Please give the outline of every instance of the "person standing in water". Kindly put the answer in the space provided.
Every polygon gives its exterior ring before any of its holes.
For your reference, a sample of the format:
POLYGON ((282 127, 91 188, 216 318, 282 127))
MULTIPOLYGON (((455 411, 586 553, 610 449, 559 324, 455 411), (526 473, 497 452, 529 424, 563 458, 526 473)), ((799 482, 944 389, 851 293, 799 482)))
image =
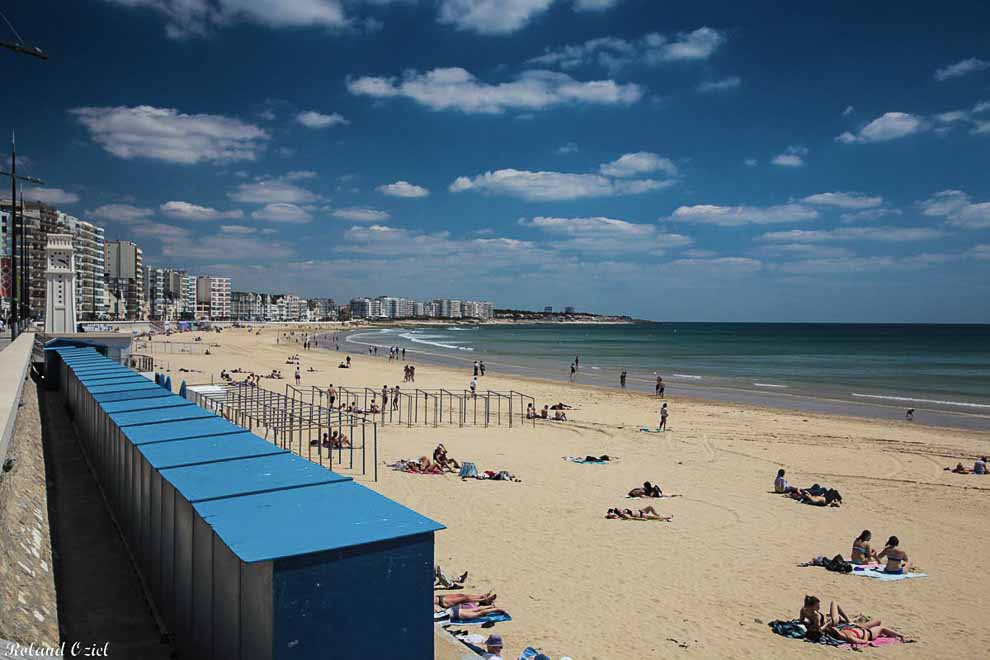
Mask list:
POLYGON ((620 375, 620 387, 624 389, 626 388, 627 371, 623 370, 620 375))
POLYGON ((579 356, 576 356, 574 361, 574 365, 577 370, 579 367, 579 356))
POLYGON ((575 363, 571 363, 573 364, 570 367, 570 381, 574 381, 577 368, 575 363))
POLYGON ((660 431, 667 431, 667 426, 668 412, 667 403, 663 403, 660 412, 660 423, 657 430, 660 431))

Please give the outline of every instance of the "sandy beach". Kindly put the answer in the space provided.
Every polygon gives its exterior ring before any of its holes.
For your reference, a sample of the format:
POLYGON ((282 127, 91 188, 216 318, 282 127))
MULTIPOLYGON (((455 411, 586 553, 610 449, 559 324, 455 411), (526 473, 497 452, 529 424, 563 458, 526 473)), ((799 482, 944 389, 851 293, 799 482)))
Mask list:
MULTIPOLYGON (((986 656, 990 640, 982 607, 987 600, 981 557, 990 513, 990 477, 951 474, 942 468, 990 452, 990 434, 668 397, 670 430, 662 434, 639 431, 657 425, 659 401, 647 394, 489 373, 481 380, 481 389, 521 391, 535 398, 539 407, 561 401, 574 406, 567 421, 484 428, 382 426, 379 430, 380 463, 428 455, 442 441, 453 459, 473 461, 482 469, 512 471, 522 483, 461 480, 454 475, 428 476, 394 472, 380 465, 378 483, 362 478, 368 486, 448 526, 436 536, 436 559, 450 575, 470 571, 467 593, 493 591, 514 620, 496 625, 506 642, 504 657, 513 659, 529 644, 556 658, 751 658, 840 657, 845 652, 772 635, 768 621, 795 618, 806 593, 839 602, 848 613, 878 618, 917 643, 865 651, 871 656, 897 658, 972 658, 986 656), (862 529, 872 529, 875 548, 892 534, 927 577, 890 583, 798 565, 818 555, 849 554, 852 541, 862 529), (845 499, 842 508, 814 508, 771 493, 774 474, 783 467, 791 484, 805 487, 817 482, 838 489, 845 499), (672 523, 606 520, 607 508, 642 503, 674 516, 672 523), (681 498, 638 501, 625 499, 626 492, 648 479, 681 498), (562 460, 562 456, 588 454, 619 457, 609 465, 581 465, 562 460)), ((356 354, 350 371, 336 368, 343 354, 275 341, 281 330, 230 329, 220 333, 192 333, 169 336, 171 342, 187 342, 200 335, 212 354, 155 353, 156 364, 167 365, 175 384, 219 381, 220 370, 237 368, 262 373, 281 368, 286 381, 262 379, 262 387, 282 391, 295 369, 284 360, 292 353, 302 354, 303 385, 366 387, 402 385, 402 364, 356 354)), ((406 361, 416 365, 416 387, 464 390, 471 372, 420 363, 411 352, 406 361)))

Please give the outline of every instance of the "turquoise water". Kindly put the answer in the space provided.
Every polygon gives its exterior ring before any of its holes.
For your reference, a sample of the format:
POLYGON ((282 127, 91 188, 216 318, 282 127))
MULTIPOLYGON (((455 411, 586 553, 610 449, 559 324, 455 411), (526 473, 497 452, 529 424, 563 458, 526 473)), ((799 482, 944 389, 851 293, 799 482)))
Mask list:
POLYGON ((671 391, 705 388, 724 388, 781 395, 795 395, 990 415, 990 325, 770 324, 698 323, 646 323, 620 326, 541 324, 496 326, 400 328, 360 331, 347 338, 352 350, 360 349, 355 344, 397 345, 428 359, 468 366, 475 359, 484 360, 489 370, 567 379, 571 362, 579 356, 578 382, 617 385, 620 371, 627 370, 629 387, 651 388, 658 373, 671 391))

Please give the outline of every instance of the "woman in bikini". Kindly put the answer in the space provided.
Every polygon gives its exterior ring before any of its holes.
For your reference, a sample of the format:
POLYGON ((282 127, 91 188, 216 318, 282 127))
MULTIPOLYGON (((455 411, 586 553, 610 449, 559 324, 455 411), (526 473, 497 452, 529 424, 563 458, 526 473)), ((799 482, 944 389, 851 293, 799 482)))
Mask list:
POLYGON ((891 629, 883 627, 880 620, 872 620, 862 624, 852 623, 848 617, 834 601, 830 603, 829 614, 825 615, 820 610, 820 600, 814 596, 805 596, 805 605, 800 612, 800 620, 808 628, 807 637, 813 640, 818 638, 822 634, 827 634, 835 639, 853 644, 866 644, 881 637, 889 637, 907 641, 903 635, 891 629))
POLYGON ((852 542, 851 563, 858 565, 873 563, 878 562, 877 553, 871 548, 870 543, 872 536, 870 530, 865 530, 852 542))
POLYGON ((636 520, 658 520, 668 522, 672 521, 673 516, 660 514, 653 506, 648 506, 635 511, 628 509, 615 508, 609 509, 605 517, 609 519, 636 520))
POLYGON ((890 574, 902 575, 908 573, 909 561, 908 554, 899 548, 899 539, 895 536, 891 536, 888 540, 885 548, 877 556, 877 560, 880 561, 886 558, 887 562, 883 572, 890 574))

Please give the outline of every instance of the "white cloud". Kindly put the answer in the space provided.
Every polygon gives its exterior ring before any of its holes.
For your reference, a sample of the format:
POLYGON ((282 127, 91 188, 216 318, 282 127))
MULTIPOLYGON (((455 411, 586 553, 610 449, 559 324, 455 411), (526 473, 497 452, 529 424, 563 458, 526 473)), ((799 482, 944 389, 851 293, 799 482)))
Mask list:
POLYGON ((621 84, 611 80, 578 81, 565 74, 538 70, 525 71, 513 81, 491 84, 479 80, 464 68, 452 67, 434 69, 427 72, 407 71, 402 78, 364 77, 348 80, 348 89, 353 94, 378 98, 405 97, 433 110, 456 110, 470 114, 497 114, 510 110, 540 110, 559 105, 575 104, 626 105, 639 101, 643 93, 636 84, 621 84))
POLYGON ((990 121, 982 119, 979 115, 990 110, 990 102, 983 101, 977 103, 970 109, 955 110, 938 113, 934 116, 935 121, 942 125, 935 129, 937 133, 941 135, 947 133, 955 127, 965 125, 969 125, 971 134, 990 134, 990 121))
POLYGON ((962 191, 958 190, 944 190, 935 194, 930 198, 919 203, 922 213, 928 216, 947 216, 969 205, 970 201, 969 195, 962 191))
POLYGON ((930 125, 921 117, 907 113, 899 112, 888 112, 870 122, 857 133, 844 132, 835 139, 843 143, 871 143, 887 141, 900 138, 927 130, 930 125))
POLYGON ((579 148, 577 144, 573 142, 567 142, 556 150, 556 153, 560 155, 565 155, 578 152, 579 148))
POLYGON ((237 209, 226 211, 220 211, 210 207, 202 206, 183 201, 170 201, 161 205, 160 209, 164 215, 174 218, 186 220, 211 220, 238 219, 243 217, 243 212, 237 209))
POLYGON ((429 195, 429 191, 425 188, 408 182, 403 180, 400 180, 390 184, 378 186, 376 190, 381 193, 389 196, 405 198, 422 198, 429 195))
POLYGON ((622 0, 574 0, 574 7, 575 11, 591 11, 591 12, 608 10, 617 5, 622 0))
POLYGON ((252 218, 258 220, 273 222, 300 224, 311 222, 312 217, 310 213, 296 204, 279 202, 267 204, 251 213, 252 218))
POLYGON ((220 225, 219 228, 221 232, 232 234, 237 234, 248 235, 257 233, 257 228, 243 225, 220 225))
POLYGON ((990 228, 990 202, 972 203, 969 195, 963 191, 955 190, 946 190, 935 194, 930 198, 919 203, 922 213, 928 216, 940 216, 945 217, 948 224, 968 229, 981 229, 990 228))
POLYGON ((390 217, 388 213, 384 211, 365 207, 350 207, 336 209, 330 214, 337 218, 359 222, 380 222, 386 220, 390 217))
POLYGON ((881 208, 875 208, 849 212, 840 214, 840 218, 843 223, 849 223, 865 221, 872 221, 890 215, 902 215, 901 211, 897 209, 886 207, 881 208))
POLYGON ((917 228, 911 227, 878 226, 874 227, 844 227, 831 230, 795 230, 766 233, 759 238, 765 241, 808 243, 839 241, 855 241, 904 242, 933 240, 943 237, 946 233, 940 230, 924 227, 917 228))
POLYGON ((272 28, 313 26, 320 27, 340 28, 346 26, 348 21, 340 0, 282 0, 275 2, 268 0, 106 0, 112 3, 132 7, 148 8, 156 11, 166 19, 166 34, 173 39, 207 35, 213 30, 239 21, 248 22, 272 28))
POLYGON ((697 88, 700 92, 705 93, 725 91, 737 88, 741 85, 741 78, 737 76, 733 76, 713 81, 706 81, 699 84, 697 88))
POLYGON ((456 193, 470 190, 519 198, 534 201, 569 200, 585 198, 638 194, 671 186, 673 181, 636 180, 614 181, 598 174, 578 174, 543 171, 538 172, 510 169, 502 169, 485 173, 472 178, 464 176, 458 177, 449 188, 450 192, 456 193))
POLYGON ((545 49, 543 54, 530 59, 530 63, 567 69, 585 65, 599 65, 613 72, 637 62, 652 66, 668 62, 707 59, 725 42, 725 34, 708 27, 702 27, 690 32, 680 33, 671 38, 657 33, 649 33, 633 41, 609 36, 592 39, 580 44, 567 45, 545 49))
POLYGON ((234 191, 226 194, 234 201, 244 203, 266 204, 271 203, 305 204, 321 200, 320 196, 300 186, 292 181, 303 178, 299 176, 292 177, 296 172, 284 177, 270 178, 262 178, 252 182, 239 184, 234 191))
POLYGON ((843 110, 842 114, 843 116, 847 116, 853 113, 855 110, 854 106, 850 105, 849 105, 843 110))
POLYGON ((144 208, 126 204, 108 204, 89 211, 88 214, 96 218, 121 222, 131 222, 149 217, 154 215, 154 210, 149 208, 144 208))
POLYGON ((269 138, 268 134, 260 128, 233 118, 218 115, 196 114, 183 114, 174 109, 145 106, 119 107, 80 107, 69 111, 88 129, 93 140, 111 154, 125 159, 148 158, 181 164, 194 164, 202 162, 227 162, 243 160, 255 160, 269 138))
POLYGON ((966 256, 980 260, 990 260, 990 244, 978 244, 966 252, 966 256))
POLYGON ((602 175, 624 178, 658 172, 662 172, 670 176, 676 176, 678 172, 676 165, 669 159, 661 157, 653 152, 638 152, 625 154, 613 162, 602 164, 599 169, 602 175))
POLYGON ((854 256, 852 251, 843 247, 804 243, 784 243, 782 244, 768 244, 760 246, 758 253, 766 256, 779 257, 826 259, 844 258, 854 256))
POLYGON ((553 249, 602 254, 640 253, 645 252, 655 255, 663 254, 668 250, 687 246, 693 243, 692 239, 683 235, 671 233, 661 233, 655 225, 633 223, 622 220, 604 217, 582 217, 570 218, 537 216, 531 219, 520 219, 519 224, 526 227, 534 228, 555 236, 567 237, 565 241, 559 238, 553 240, 553 249))
POLYGON ((28 187, 23 190, 23 197, 26 202, 41 202, 45 204, 56 206, 63 205, 69 205, 78 203, 80 197, 76 194, 59 188, 33 187, 28 187))
POLYGON ((780 154, 772 158, 771 163, 778 166, 789 167, 800 167, 804 165, 804 161, 802 157, 794 154, 780 154))
POLYGON ((744 160, 744 164, 749 167, 754 167, 758 165, 758 160, 754 158, 747 158, 744 160))
POLYGON ((968 74, 985 70, 990 68, 990 62, 976 58, 969 58, 936 70, 935 75, 935 79, 941 82, 953 78, 963 76, 968 74))
POLYGON ((724 226, 736 226, 748 224, 769 224, 804 221, 818 218, 819 212, 813 208, 797 204, 785 204, 765 207, 704 205, 682 206, 674 211, 670 219, 677 221, 724 226))
POLYGON ((555 0, 440 0, 440 9, 438 19, 441 23, 452 24, 458 29, 476 32, 480 34, 493 35, 512 33, 522 28, 534 17, 546 11, 555 0))
POLYGON ((300 124, 308 128, 315 129, 321 129, 337 125, 346 125, 351 122, 338 113, 324 114, 310 110, 301 112, 296 115, 296 121, 300 124))
POLYGON ((845 209, 872 209, 883 205, 883 198, 880 196, 870 196, 855 192, 827 192, 812 195, 805 197, 801 201, 810 204, 828 206, 845 209))
POLYGON ((779 154, 771 159, 771 163, 778 166, 787 167, 802 167, 805 163, 803 158, 808 152, 808 148, 801 146, 793 145, 787 147, 784 153, 779 154))
POLYGON ((779 265, 778 269, 782 272, 796 274, 807 274, 852 273, 879 270, 915 270, 949 262, 958 259, 958 255, 924 253, 904 257, 882 256, 854 257, 814 259, 790 262, 779 265))

